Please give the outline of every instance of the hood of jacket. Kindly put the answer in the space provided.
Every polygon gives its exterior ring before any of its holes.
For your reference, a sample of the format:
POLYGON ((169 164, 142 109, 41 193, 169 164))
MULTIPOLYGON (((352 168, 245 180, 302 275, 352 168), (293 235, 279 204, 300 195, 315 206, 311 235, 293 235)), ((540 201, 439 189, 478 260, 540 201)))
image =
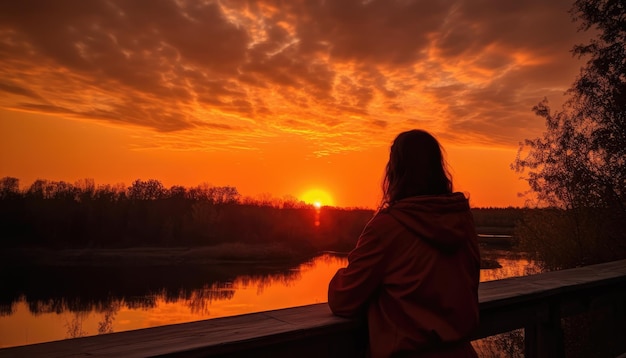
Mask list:
POLYGON ((446 195, 410 197, 396 202, 384 211, 410 231, 439 249, 445 251, 453 251, 467 243, 469 233, 475 235, 475 227, 468 200, 463 193, 459 192, 446 195))

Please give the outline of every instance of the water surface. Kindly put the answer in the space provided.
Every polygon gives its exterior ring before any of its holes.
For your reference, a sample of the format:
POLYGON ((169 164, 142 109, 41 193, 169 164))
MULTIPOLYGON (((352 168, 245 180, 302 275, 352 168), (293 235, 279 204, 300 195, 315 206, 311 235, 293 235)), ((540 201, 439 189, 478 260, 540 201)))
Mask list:
MULTIPOLYGON (((49 269, 31 268, 18 272, 0 274, 2 281, 0 293, 0 347, 6 347, 186 322, 326 302, 328 282, 338 268, 346 266, 346 257, 324 254, 302 264, 240 265, 228 264, 185 267, 117 268, 61 268, 49 269)), ((526 275, 534 266, 532 262, 522 257, 508 257, 504 252, 491 252, 489 257, 496 257, 502 268, 490 270, 481 270, 481 281, 526 275)))

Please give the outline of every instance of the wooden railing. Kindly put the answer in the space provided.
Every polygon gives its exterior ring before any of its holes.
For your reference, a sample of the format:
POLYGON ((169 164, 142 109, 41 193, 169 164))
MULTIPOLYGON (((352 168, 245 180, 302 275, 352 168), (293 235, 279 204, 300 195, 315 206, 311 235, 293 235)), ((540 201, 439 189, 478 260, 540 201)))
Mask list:
MULTIPOLYGON (((325 303, 306 306, 130 331, 10 348, 0 349, 0 357, 134 357, 157 356, 197 357, 352 357, 363 350, 363 339, 366 328, 364 321, 342 319, 332 315, 325 303)), ((623 330, 626 322, 625 304, 626 300, 626 260, 566 270, 481 283, 479 290, 481 324, 474 340, 521 328, 525 331, 525 356, 530 357, 562 357, 564 348, 561 330, 561 318, 576 313, 608 308, 623 330)), ((626 351, 626 338, 621 341, 620 353, 626 351)))

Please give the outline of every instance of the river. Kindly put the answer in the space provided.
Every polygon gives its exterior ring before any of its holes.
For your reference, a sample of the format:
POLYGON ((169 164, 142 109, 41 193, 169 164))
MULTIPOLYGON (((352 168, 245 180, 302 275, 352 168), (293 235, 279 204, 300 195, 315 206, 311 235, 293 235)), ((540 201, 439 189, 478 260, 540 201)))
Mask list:
MULTIPOLYGON (((346 257, 323 254, 307 262, 295 265, 284 264, 268 265, 206 265, 193 267, 131 268, 66 268, 22 270, 18 273, 3 275, 4 281, 0 285, 0 348, 151 327, 326 302, 327 284, 337 269, 346 265, 346 257)), ((481 270, 481 281, 524 275, 537 270, 533 262, 521 256, 513 256, 503 251, 487 251, 482 255, 497 260, 503 267, 496 269, 481 270)))

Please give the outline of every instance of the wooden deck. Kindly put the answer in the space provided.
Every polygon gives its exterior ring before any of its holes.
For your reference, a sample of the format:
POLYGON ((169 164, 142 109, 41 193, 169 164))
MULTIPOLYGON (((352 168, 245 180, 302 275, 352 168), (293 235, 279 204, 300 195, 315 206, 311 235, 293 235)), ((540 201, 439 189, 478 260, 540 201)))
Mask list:
MULTIPOLYGON (((334 357, 349 357, 362 348, 362 339, 365 329, 365 322, 344 319, 333 316, 326 304, 312 305, 159 327, 10 348, 0 349, 0 357, 136 357, 159 356, 202 357, 334 357)), ((562 355, 562 342, 559 335, 560 318, 574 313, 592 310, 596 307, 610 307, 626 321, 624 306, 626 299, 626 260, 542 274, 481 283, 479 290, 481 313, 481 326, 474 339, 481 338, 519 328, 525 328, 526 357, 553 357, 562 355)), ((626 352, 626 338, 622 349, 626 352)))

